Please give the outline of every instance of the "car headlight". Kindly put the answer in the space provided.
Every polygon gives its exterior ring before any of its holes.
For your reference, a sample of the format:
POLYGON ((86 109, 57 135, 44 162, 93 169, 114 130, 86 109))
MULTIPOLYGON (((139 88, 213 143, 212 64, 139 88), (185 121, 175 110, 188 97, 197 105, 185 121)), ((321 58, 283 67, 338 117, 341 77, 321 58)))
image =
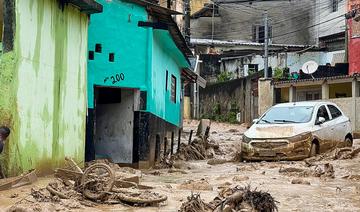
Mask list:
POLYGON ((248 143, 252 140, 244 135, 242 137, 242 142, 247 143, 248 143))

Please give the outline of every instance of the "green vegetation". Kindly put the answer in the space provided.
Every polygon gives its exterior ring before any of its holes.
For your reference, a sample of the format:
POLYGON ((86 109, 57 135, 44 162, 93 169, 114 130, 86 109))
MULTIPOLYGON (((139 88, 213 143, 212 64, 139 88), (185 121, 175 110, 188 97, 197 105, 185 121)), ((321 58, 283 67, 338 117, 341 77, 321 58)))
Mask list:
POLYGON ((233 123, 231 124, 237 123, 237 118, 236 120, 237 113, 235 108, 237 107, 235 102, 232 102, 231 105, 231 110, 230 112, 222 113, 221 110, 220 103, 216 103, 213 107, 210 113, 201 115, 201 118, 208 119, 220 122, 224 122, 233 123))
POLYGON ((221 72, 217 77, 217 82, 225 82, 230 80, 233 79, 233 73, 231 72, 223 71, 225 72, 221 72))

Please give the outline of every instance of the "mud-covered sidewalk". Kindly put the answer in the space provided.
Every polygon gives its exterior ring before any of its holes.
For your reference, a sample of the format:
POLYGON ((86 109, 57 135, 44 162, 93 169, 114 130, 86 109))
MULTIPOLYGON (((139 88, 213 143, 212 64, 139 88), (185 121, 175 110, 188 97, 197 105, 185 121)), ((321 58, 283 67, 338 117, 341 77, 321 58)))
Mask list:
MULTIPOLYGON (((277 202, 278 211, 360 211, 360 155, 351 159, 335 159, 331 156, 307 161, 289 162, 258 162, 254 163, 238 162, 230 162, 240 150, 240 143, 242 135, 246 128, 242 126, 217 123, 211 123, 210 139, 219 144, 220 155, 216 154, 214 159, 191 161, 175 161, 172 169, 142 170, 141 183, 153 187, 152 191, 168 196, 167 201, 155 206, 145 207, 136 207, 123 204, 97 204, 90 208, 70 199, 62 205, 51 203, 27 202, 26 198, 30 195, 32 189, 38 189, 46 187, 53 177, 40 178, 35 184, 0 192, 0 211, 4 211, 14 205, 20 205, 40 211, 67 211, 83 211, 87 210, 96 211, 178 211, 182 205, 192 193, 200 195, 204 202, 211 202, 223 189, 239 186, 248 186, 252 188, 270 193, 277 202)), ((189 132, 191 128, 196 132, 197 122, 184 122, 184 131, 189 132)), ((183 133, 182 142, 187 143, 188 134, 183 133)), ((360 141, 355 139, 354 146, 359 147, 360 141)))

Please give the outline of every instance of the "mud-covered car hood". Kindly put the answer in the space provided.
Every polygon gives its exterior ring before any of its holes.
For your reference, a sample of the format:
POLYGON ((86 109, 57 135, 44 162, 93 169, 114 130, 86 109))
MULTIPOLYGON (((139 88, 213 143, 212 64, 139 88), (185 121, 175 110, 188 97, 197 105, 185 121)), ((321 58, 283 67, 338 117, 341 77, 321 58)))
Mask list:
POLYGON ((253 124, 244 134, 245 136, 252 139, 276 138, 286 138, 291 137, 307 132, 311 131, 311 130, 307 124, 253 124))

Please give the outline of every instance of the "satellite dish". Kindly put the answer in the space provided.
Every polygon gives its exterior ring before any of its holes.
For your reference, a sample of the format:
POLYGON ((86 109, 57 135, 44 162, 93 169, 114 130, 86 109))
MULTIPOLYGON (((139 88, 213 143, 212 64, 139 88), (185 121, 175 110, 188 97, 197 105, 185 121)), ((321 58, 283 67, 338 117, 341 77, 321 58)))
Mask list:
POLYGON ((302 67, 302 72, 306 74, 313 74, 318 68, 318 64, 314 61, 309 61, 305 63, 304 63, 302 67))

